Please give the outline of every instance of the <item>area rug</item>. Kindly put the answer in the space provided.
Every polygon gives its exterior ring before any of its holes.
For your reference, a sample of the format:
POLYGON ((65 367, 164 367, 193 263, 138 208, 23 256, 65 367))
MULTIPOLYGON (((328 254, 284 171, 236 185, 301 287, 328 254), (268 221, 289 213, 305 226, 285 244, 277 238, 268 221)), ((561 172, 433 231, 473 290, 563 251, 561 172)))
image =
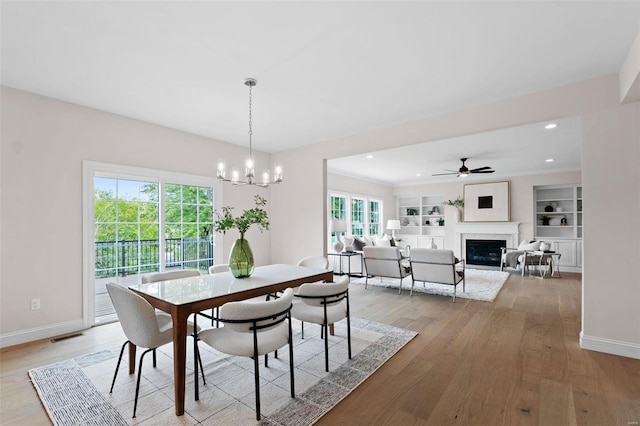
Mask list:
MULTIPOLYGON (((351 318, 352 360, 348 359, 346 336, 346 321, 335 324, 335 335, 329 338, 330 373, 326 373, 324 366, 324 342, 320 337, 320 327, 308 324, 305 328, 305 340, 301 338, 299 322, 294 320, 294 354, 296 399, 290 399, 288 351, 285 345, 278 359, 270 357, 269 367, 265 369, 262 356, 260 367, 261 401, 262 421, 255 421, 255 406, 253 364, 251 359, 220 354, 204 344, 200 345, 207 385, 200 384, 200 400, 194 401, 192 361, 188 365, 184 416, 176 417, 174 413, 172 346, 166 345, 158 349, 157 368, 153 369, 150 355, 145 358, 136 418, 132 419, 136 375, 128 375, 127 355, 123 359, 113 393, 108 393, 120 348, 104 350, 28 371, 32 382, 48 414, 54 425, 173 425, 311 425, 380 367, 415 336, 416 332, 357 318, 351 318)), ((194 356, 190 352, 187 359, 192 360, 194 356)))
MULTIPOLYGON (((462 282, 457 287, 456 294, 456 298, 462 298, 482 301, 493 302, 497 296, 510 274, 507 272, 488 270, 466 269, 465 274, 466 278, 465 291, 463 292, 462 282)), ((423 286, 423 282, 416 282, 414 286, 414 292, 425 293, 453 297, 453 286, 428 282, 423 286)), ((399 281, 398 279, 374 277, 368 279, 368 286, 386 287, 398 289, 399 281)), ((403 278, 402 285, 403 292, 411 290, 411 276, 403 278)), ((352 279, 352 283, 365 284, 365 278, 352 279)))

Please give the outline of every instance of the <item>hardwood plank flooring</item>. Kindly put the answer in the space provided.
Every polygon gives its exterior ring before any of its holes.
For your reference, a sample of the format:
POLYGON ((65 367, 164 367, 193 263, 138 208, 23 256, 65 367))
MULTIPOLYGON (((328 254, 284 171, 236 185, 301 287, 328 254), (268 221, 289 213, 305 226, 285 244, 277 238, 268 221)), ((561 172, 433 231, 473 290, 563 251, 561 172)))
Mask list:
MULTIPOLYGON (((350 424, 403 425, 637 425, 640 420, 640 360, 599 353, 580 349, 578 341, 581 328, 581 276, 567 273, 561 278, 545 279, 512 274, 494 303, 457 299, 455 305, 450 298, 420 294, 397 294, 397 290, 353 285, 350 292, 352 315, 415 330, 420 334, 373 375, 319 421, 318 425, 350 424)), ((87 330, 81 336, 55 342, 45 340, 2 350, 0 368, 0 425, 47 424, 48 419, 27 376, 28 369, 109 347, 119 347, 124 340, 119 324, 113 323, 87 330)))

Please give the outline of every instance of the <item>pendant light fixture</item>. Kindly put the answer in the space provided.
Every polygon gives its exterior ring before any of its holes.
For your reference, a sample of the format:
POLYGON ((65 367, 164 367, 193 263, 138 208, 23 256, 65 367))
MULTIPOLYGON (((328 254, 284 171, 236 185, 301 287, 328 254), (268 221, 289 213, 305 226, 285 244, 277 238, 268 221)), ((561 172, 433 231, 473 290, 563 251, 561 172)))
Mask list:
POLYGON ((244 179, 241 181, 238 169, 232 169, 231 178, 226 178, 226 166, 224 160, 218 161, 217 173, 217 177, 220 181, 229 182, 236 186, 251 185, 262 187, 267 187, 273 184, 278 184, 282 182, 282 169, 280 165, 276 166, 272 180, 271 181, 269 173, 266 169, 262 175, 262 180, 255 180, 255 164, 252 151, 252 88, 257 85, 257 80, 250 78, 246 78, 243 83, 249 87, 249 155, 245 163, 245 168, 244 179))

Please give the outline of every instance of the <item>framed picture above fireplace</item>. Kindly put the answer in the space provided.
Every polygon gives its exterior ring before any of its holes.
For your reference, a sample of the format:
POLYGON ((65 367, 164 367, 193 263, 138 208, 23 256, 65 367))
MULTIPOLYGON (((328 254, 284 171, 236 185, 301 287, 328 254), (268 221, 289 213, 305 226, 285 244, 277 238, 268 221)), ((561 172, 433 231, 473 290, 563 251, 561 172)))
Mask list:
POLYGON ((464 222, 508 222, 510 219, 510 186, 508 180, 503 182, 499 182, 475 184, 468 184, 464 185, 464 222))

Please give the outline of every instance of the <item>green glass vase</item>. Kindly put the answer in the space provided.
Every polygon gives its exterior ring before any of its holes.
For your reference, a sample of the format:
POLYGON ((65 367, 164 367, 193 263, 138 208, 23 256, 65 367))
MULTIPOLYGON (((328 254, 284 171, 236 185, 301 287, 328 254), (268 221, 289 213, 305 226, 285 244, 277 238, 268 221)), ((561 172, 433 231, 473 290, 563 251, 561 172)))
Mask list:
POLYGON ((254 271, 254 258, 249 244, 247 240, 241 237, 234 242, 229 258, 229 267, 234 277, 239 278, 249 278, 254 271))

